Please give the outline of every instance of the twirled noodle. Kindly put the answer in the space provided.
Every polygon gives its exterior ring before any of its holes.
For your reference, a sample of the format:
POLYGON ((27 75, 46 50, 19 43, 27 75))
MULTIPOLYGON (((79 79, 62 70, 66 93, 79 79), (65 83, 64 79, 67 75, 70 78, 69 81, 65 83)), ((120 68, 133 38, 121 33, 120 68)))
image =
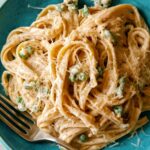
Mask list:
POLYGON ((32 27, 36 27, 42 29, 46 32, 47 36, 51 38, 52 41, 57 40, 60 38, 68 36, 68 35, 71 31, 75 29, 79 26, 79 22, 78 15, 76 11, 69 11, 67 10, 60 12, 57 10, 57 6, 55 5, 53 6, 49 6, 42 11, 39 15, 36 21, 34 23, 33 21, 32 27))
POLYGON ((94 150, 101 148, 134 130, 142 126, 148 122, 147 117, 139 118, 140 114, 144 111, 150 110, 150 36, 146 25, 135 7, 130 5, 120 5, 106 9, 96 6, 88 9, 85 5, 86 15, 83 15, 83 10, 70 9, 70 2, 65 4, 60 5, 62 10, 58 10, 58 5, 49 6, 42 11, 35 22, 29 27, 22 27, 15 30, 10 33, 1 53, 2 62, 7 71, 3 71, 2 82, 5 89, 10 98, 18 107, 22 111, 26 110, 37 120, 37 124, 42 130, 71 144, 78 149, 85 150, 94 150))

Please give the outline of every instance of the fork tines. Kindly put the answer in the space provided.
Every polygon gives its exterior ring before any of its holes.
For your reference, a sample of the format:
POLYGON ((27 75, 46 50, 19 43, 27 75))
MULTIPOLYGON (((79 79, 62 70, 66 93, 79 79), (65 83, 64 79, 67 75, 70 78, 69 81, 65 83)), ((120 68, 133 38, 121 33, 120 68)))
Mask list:
POLYGON ((8 99, 4 97, 4 96, 0 94, 0 120, 1 120, 11 128, 11 129, 24 138, 26 138, 26 134, 27 135, 29 131, 30 133, 34 124, 35 126, 35 122, 29 114, 25 112, 26 113, 22 113, 15 109, 15 105, 8 99))

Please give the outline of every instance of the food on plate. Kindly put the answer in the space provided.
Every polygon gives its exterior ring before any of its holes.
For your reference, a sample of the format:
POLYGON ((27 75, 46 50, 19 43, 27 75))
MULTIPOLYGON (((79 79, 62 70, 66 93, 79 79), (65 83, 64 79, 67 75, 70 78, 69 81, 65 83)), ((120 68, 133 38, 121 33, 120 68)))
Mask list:
POLYGON ((110 1, 101 1, 103 3, 98 3, 99 1, 95 1, 95 6, 91 7, 84 6, 81 10, 77 6, 77 1, 71 0, 65 0, 63 4, 51 5, 42 10, 35 21, 28 27, 21 27, 12 31, 9 35, 1 53, 1 59, 3 64, 6 69, 2 76, 2 83, 6 92, 10 98, 18 107, 19 111, 28 111, 35 119, 39 128, 52 135, 70 144, 77 149, 84 150, 94 150, 102 148, 142 126, 149 122, 146 116, 140 118, 141 113, 150 109, 150 37, 149 30, 143 19, 135 6, 124 4, 108 8, 110 1))

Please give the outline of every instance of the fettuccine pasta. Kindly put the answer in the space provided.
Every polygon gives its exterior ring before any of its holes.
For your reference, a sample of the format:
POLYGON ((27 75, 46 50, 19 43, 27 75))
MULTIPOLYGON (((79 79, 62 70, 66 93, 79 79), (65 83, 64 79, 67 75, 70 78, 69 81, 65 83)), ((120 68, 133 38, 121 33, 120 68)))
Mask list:
POLYGON ((146 116, 141 119, 140 115, 142 112, 150 110, 150 37, 149 30, 143 19, 135 7, 127 4, 106 8, 106 2, 102 5, 95 3, 94 7, 89 8, 85 5, 83 9, 77 10, 77 1, 65 0, 63 4, 51 5, 42 10, 35 21, 28 27, 21 27, 12 31, 9 35, 1 53, 1 59, 3 64, 6 69, 2 76, 2 83, 11 100, 17 105, 20 111, 28 111, 35 119, 39 128, 48 133, 70 144, 75 148, 79 150, 96 150, 102 148, 142 126, 149 122, 146 116))

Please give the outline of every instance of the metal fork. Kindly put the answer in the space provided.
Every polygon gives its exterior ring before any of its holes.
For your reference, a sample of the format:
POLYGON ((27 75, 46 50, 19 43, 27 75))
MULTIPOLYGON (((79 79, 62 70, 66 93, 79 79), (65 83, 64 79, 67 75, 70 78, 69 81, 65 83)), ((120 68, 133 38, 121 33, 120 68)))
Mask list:
POLYGON ((72 146, 59 139, 52 136, 40 130, 37 126, 35 121, 31 116, 29 113, 25 112, 19 112, 16 108, 15 104, 14 104, 8 99, 2 95, 0 93, 0 120, 1 120, 13 130, 13 131, 26 140, 31 142, 44 141, 51 141, 56 143, 62 146, 67 149, 72 150, 76 150, 72 146))

